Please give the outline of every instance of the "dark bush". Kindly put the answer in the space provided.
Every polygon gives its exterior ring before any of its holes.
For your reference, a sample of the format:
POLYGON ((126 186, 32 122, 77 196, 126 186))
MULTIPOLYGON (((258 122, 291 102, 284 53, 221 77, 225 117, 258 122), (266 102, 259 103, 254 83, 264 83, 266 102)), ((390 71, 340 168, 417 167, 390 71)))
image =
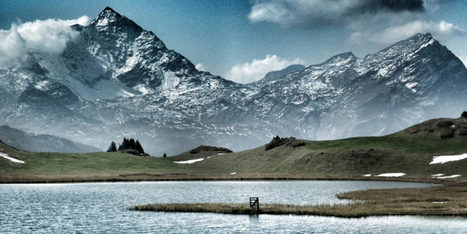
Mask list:
POLYGON ((196 148, 191 150, 189 153, 192 154, 196 154, 204 151, 204 152, 208 151, 212 151, 228 153, 232 153, 233 151, 229 149, 221 147, 208 146, 204 145, 200 145, 200 146, 196 148))
POLYGON ((297 139, 293 137, 281 138, 279 136, 275 136, 269 143, 265 145, 265 150, 269 150, 280 146, 285 145, 293 147, 298 147, 306 145, 307 144, 303 141, 297 140, 297 139))
POLYGON ((290 145, 295 148, 298 147, 305 146, 306 144, 306 142, 302 141, 296 141, 290 145))

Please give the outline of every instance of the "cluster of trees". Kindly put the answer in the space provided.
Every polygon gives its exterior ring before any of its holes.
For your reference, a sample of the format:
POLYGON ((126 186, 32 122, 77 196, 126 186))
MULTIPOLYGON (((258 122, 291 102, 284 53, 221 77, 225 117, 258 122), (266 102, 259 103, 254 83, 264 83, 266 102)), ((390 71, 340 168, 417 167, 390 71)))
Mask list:
MULTIPOLYGON (((116 142, 112 141, 107 151, 108 152, 119 152, 132 154, 140 156, 148 156, 150 155, 145 153, 143 148, 139 141, 132 138, 126 139, 128 138, 124 138, 121 144, 117 147, 116 142)), ((164 152, 163 156, 164 158, 168 156, 164 152)))
POLYGON ((288 137, 282 138, 278 136, 275 136, 269 143, 265 145, 265 150, 269 150, 283 145, 289 146, 294 148, 296 147, 300 147, 306 145, 306 142, 305 142, 301 140, 297 140, 296 138, 292 137, 288 137))
POLYGON ((276 136, 272 138, 272 139, 269 143, 265 145, 265 150, 269 150, 274 148, 285 144, 287 139, 285 138, 280 138, 280 137, 276 135, 276 136))
POLYGON ((132 138, 129 139, 125 138, 124 138, 122 143, 119 146, 117 150, 116 143, 112 141, 107 151, 108 152, 123 152, 138 155, 147 155, 144 151, 144 150, 139 141, 132 138))

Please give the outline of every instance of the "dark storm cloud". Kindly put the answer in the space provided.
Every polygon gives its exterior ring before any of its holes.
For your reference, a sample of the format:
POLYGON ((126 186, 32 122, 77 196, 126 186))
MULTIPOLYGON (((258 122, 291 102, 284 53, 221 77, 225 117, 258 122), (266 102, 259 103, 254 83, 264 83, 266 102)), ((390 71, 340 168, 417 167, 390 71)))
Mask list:
POLYGON ((349 11, 355 11, 361 13, 366 13, 368 12, 375 13, 381 10, 385 10, 397 12, 402 11, 420 11, 424 10, 423 0, 364 0, 358 2, 354 8, 350 8, 349 11))
POLYGON ((249 17, 250 21, 254 22, 265 21, 277 23, 283 26, 306 25, 311 27, 347 23, 350 21, 357 20, 364 16, 369 16, 379 14, 393 15, 403 12, 424 12, 424 2, 421 0, 258 0, 253 3, 249 17))

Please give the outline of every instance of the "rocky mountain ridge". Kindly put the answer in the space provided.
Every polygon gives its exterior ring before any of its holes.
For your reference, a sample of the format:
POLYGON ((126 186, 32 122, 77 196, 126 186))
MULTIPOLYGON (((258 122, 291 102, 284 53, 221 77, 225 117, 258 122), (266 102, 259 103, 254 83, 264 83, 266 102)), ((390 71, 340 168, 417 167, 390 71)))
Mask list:
POLYGON ((455 116, 467 107, 467 70, 461 61, 429 34, 418 34, 408 39, 397 43, 377 53, 358 58, 351 53, 337 55, 320 64, 283 71, 251 84, 238 84, 203 71, 198 71, 188 59, 174 51, 168 49, 158 37, 110 8, 105 8, 89 26, 72 25, 80 35, 69 43, 60 57, 31 52, 27 65, 0 69, 0 124, 6 124, 37 133, 51 134, 94 145, 104 149, 112 139, 127 137, 139 138, 148 153, 157 154, 182 152, 201 144, 214 145, 240 150, 263 144, 276 135, 312 139, 331 139, 363 135, 379 135, 394 132, 420 121, 441 116, 455 116))

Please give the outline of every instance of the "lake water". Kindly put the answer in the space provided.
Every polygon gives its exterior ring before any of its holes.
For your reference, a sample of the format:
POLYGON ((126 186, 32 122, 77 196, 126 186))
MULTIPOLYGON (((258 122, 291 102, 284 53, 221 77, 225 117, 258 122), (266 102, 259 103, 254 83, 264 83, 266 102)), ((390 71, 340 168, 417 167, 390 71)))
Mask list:
POLYGON ((150 203, 219 202, 247 202, 250 196, 259 196, 262 203, 318 204, 347 202, 338 200, 335 196, 336 193, 347 191, 374 188, 392 188, 427 187, 432 185, 419 183, 352 181, 221 181, 217 182, 156 182, 108 183, 46 184, 0 184, 0 233, 150 233, 207 233, 215 232, 230 233, 234 232, 275 233, 313 232, 394 233, 414 232, 421 233, 459 233, 467 231, 467 218, 428 218, 415 216, 377 217, 350 219, 327 217, 283 215, 261 215, 257 216, 212 214, 206 213, 166 213, 129 211, 128 208, 134 205, 150 203))

